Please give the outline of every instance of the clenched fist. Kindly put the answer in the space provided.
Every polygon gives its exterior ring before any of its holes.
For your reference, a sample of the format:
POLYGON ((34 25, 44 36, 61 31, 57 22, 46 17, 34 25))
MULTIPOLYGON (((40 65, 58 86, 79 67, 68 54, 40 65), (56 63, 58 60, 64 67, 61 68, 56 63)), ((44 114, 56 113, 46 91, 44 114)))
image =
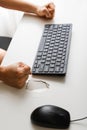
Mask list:
POLYGON ((8 85, 18 88, 22 88, 25 84, 25 83, 28 78, 29 74, 31 74, 31 71, 29 66, 21 62, 17 62, 19 63, 12 64, 7 66, 3 66, 2 69, 3 70, 2 73, 2 78, 1 76, 2 81, 8 85))
POLYGON ((55 7, 54 3, 48 3, 48 4, 37 8, 37 12, 36 13, 38 16, 47 18, 52 19, 54 16, 55 11, 55 7))

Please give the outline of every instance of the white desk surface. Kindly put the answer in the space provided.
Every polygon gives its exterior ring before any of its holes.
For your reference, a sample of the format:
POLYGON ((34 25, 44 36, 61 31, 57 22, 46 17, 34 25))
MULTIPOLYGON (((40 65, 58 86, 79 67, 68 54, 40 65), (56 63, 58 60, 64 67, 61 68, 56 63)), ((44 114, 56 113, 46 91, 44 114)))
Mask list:
MULTIPOLYGON (((7 65, 18 61, 22 61, 31 66, 32 68, 32 65, 40 39, 43 29, 44 24, 47 23, 73 23, 72 37, 70 49, 70 50, 67 73, 65 77, 65 78, 56 77, 38 76, 30 76, 30 80, 35 79, 40 79, 50 84, 49 89, 39 89, 33 88, 33 90, 25 89, 25 86, 23 89, 19 90, 16 89, 8 86, 2 83, 0 85, 0 129, 3 130, 48 130, 48 128, 43 128, 36 126, 32 125, 30 119, 30 115, 33 110, 34 109, 39 106, 47 104, 51 104, 56 105, 65 109, 69 111, 71 115, 71 119, 81 118, 82 117, 87 116, 87 1, 85 0, 53 0, 56 6, 56 9, 55 16, 53 20, 47 20, 29 15, 27 14, 24 15, 16 32, 7 52, 7 54, 3 61, 2 65, 7 65)), ((79 122, 71 124, 69 128, 69 130, 87 130, 87 120, 84 120, 79 122)), ((40 1, 37 0, 39 4, 40 1)), ((45 3, 45 1, 42 2, 45 3)))

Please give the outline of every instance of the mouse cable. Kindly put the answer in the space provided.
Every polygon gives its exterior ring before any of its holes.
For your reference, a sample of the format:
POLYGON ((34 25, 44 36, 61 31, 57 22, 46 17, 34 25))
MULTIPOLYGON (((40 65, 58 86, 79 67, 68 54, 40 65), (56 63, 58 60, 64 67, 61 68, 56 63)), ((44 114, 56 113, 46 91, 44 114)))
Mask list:
POLYGON ((49 88, 49 84, 46 82, 42 80, 28 80, 26 84, 26 90, 28 88, 30 81, 35 82, 44 83, 47 88, 49 88))
POLYGON ((82 117, 84 118, 80 118, 73 120, 70 121, 72 122, 80 121, 86 119, 87 119, 87 117, 82 117))

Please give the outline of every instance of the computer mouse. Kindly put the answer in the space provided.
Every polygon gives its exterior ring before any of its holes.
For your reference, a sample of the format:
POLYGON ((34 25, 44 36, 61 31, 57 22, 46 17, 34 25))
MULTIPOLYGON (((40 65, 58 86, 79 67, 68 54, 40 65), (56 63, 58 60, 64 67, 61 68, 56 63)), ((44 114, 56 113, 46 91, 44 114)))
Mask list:
POLYGON ((38 107, 34 110, 33 111, 31 114, 31 122, 37 125, 44 127, 52 128, 65 129, 69 127, 70 123, 70 113, 66 110, 57 106, 53 105, 45 105, 38 107))

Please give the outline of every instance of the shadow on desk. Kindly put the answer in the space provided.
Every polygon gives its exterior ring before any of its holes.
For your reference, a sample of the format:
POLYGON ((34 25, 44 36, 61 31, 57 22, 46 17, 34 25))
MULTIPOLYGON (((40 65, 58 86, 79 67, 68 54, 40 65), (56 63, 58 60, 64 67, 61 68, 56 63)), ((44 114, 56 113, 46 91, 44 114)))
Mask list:
POLYGON ((64 83, 66 78, 66 76, 59 75, 61 76, 55 75, 32 75, 32 77, 38 79, 36 78, 41 79, 51 81, 64 83))

